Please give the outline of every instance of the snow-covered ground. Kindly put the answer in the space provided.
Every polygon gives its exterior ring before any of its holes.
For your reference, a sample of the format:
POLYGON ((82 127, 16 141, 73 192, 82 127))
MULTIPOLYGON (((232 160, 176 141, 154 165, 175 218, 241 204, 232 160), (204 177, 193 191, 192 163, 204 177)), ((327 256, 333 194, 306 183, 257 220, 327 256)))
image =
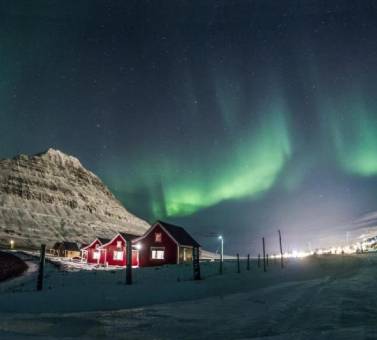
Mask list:
POLYGON ((172 266, 160 268, 144 268, 134 270, 134 286, 124 286, 124 271, 94 271, 60 272, 53 266, 47 266, 45 291, 35 292, 35 277, 31 275, 0 290, 0 338, 69 338, 156 339, 246 339, 255 338, 280 339, 360 339, 377 337, 377 279, 377 256, 372 254, 363 255, 310 257, 303 259, 290 259, 285 269, 281 270, 278 263, 271 263, 266 274, 253 261, 251 271, 245 271, 245 262, 242 263, 241 274, 237 274, 235 262, 227 261, 223 276, 218 275, 218 263, 202 263, 203 281, 191 281, 191 266, 172 266))

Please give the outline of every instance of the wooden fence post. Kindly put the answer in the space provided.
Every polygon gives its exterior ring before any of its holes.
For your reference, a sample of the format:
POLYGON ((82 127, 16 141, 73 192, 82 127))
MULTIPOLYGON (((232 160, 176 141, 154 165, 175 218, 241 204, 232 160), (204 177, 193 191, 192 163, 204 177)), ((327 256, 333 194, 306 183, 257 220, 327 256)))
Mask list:
POLYGON ((266 258, 266 264, 268 268, 269 265, 269 256, 267 253, 266 258))
POLYGON ((46 245, 44 244, 41 245, 40 254, 40 258, 38 275, 37 280, 37 291, 41 291, 43 288, 44 271, 45 259, 46 245))
POLYGON ((247 270, 250 270, 250 254, 248 254, 247 257, 247 270))
POLYGON ((127 285, 131 285, 132 283, 132 244, 131 240, 127 239, 126 242, 126 283, 127 285))
POLYGON ((263 236, 262 240, 263 248, 263 268, 265 273, 266 271, 266 258, 265 254, 266 256, 265 251, 265 240, 263 236))
POLYGON ((282 231, 278 230, 279 238, 280 253, 281 263, 281 268, 284 268, 283 254, 282 241, 281 236, 281 232, 282 231))
POLYGON ((193 279, 196 280, 201 280, 200 268, 199 255, 199 247, 193 247, 193 251, 192 256, 193 260, 193 279))
POLYGON ((240 273, 240 260, 239 253, 237 253, 237 273, 240 273))

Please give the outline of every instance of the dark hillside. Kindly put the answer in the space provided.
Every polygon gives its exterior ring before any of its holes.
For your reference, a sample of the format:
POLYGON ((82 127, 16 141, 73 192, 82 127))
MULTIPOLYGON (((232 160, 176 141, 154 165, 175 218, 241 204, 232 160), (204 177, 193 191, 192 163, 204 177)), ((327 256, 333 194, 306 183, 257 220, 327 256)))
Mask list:
POLYGON ((0 282, 10 278, 13 277, 17 276, 24 272, 27 268, 27 267, 26 263, 17 257, 15 255, 3 252, 0 251, 0 282))

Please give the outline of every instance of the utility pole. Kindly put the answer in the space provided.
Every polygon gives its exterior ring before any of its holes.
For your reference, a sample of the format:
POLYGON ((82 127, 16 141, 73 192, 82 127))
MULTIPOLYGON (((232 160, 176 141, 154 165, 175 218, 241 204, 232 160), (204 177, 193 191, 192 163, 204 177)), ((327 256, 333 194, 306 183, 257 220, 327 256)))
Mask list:
POLYGON ((281 268, 284 268, 283 255, 282 242, 281 235, 281 231, 279 230, 278 229, 279 239, 280 253, 281 257, 280 255, 281 259, 281 268))
POLYGON ((262 240, 263 246, 263 264, 264 272, 266 272, 266 261, 265 246, 265 240, 263 236, 262 240))
POLYGON ((250 270, 250 254, 248 254, 247 257, 247 270, 250 270))

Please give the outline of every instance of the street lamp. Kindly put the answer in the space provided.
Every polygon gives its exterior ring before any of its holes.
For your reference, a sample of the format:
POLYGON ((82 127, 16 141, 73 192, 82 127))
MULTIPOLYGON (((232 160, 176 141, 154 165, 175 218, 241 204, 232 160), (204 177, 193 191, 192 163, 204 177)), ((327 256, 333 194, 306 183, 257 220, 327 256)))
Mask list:
POLYGON ((12 238, 10 241, 10 249, 14 249, 14 241, 12 238))
POLYGON ((221 246, 220 261, 220 274, 223 274, 223 243, 224 241, 222 236, 221 234, 218 238, 221 242, 221 246))

